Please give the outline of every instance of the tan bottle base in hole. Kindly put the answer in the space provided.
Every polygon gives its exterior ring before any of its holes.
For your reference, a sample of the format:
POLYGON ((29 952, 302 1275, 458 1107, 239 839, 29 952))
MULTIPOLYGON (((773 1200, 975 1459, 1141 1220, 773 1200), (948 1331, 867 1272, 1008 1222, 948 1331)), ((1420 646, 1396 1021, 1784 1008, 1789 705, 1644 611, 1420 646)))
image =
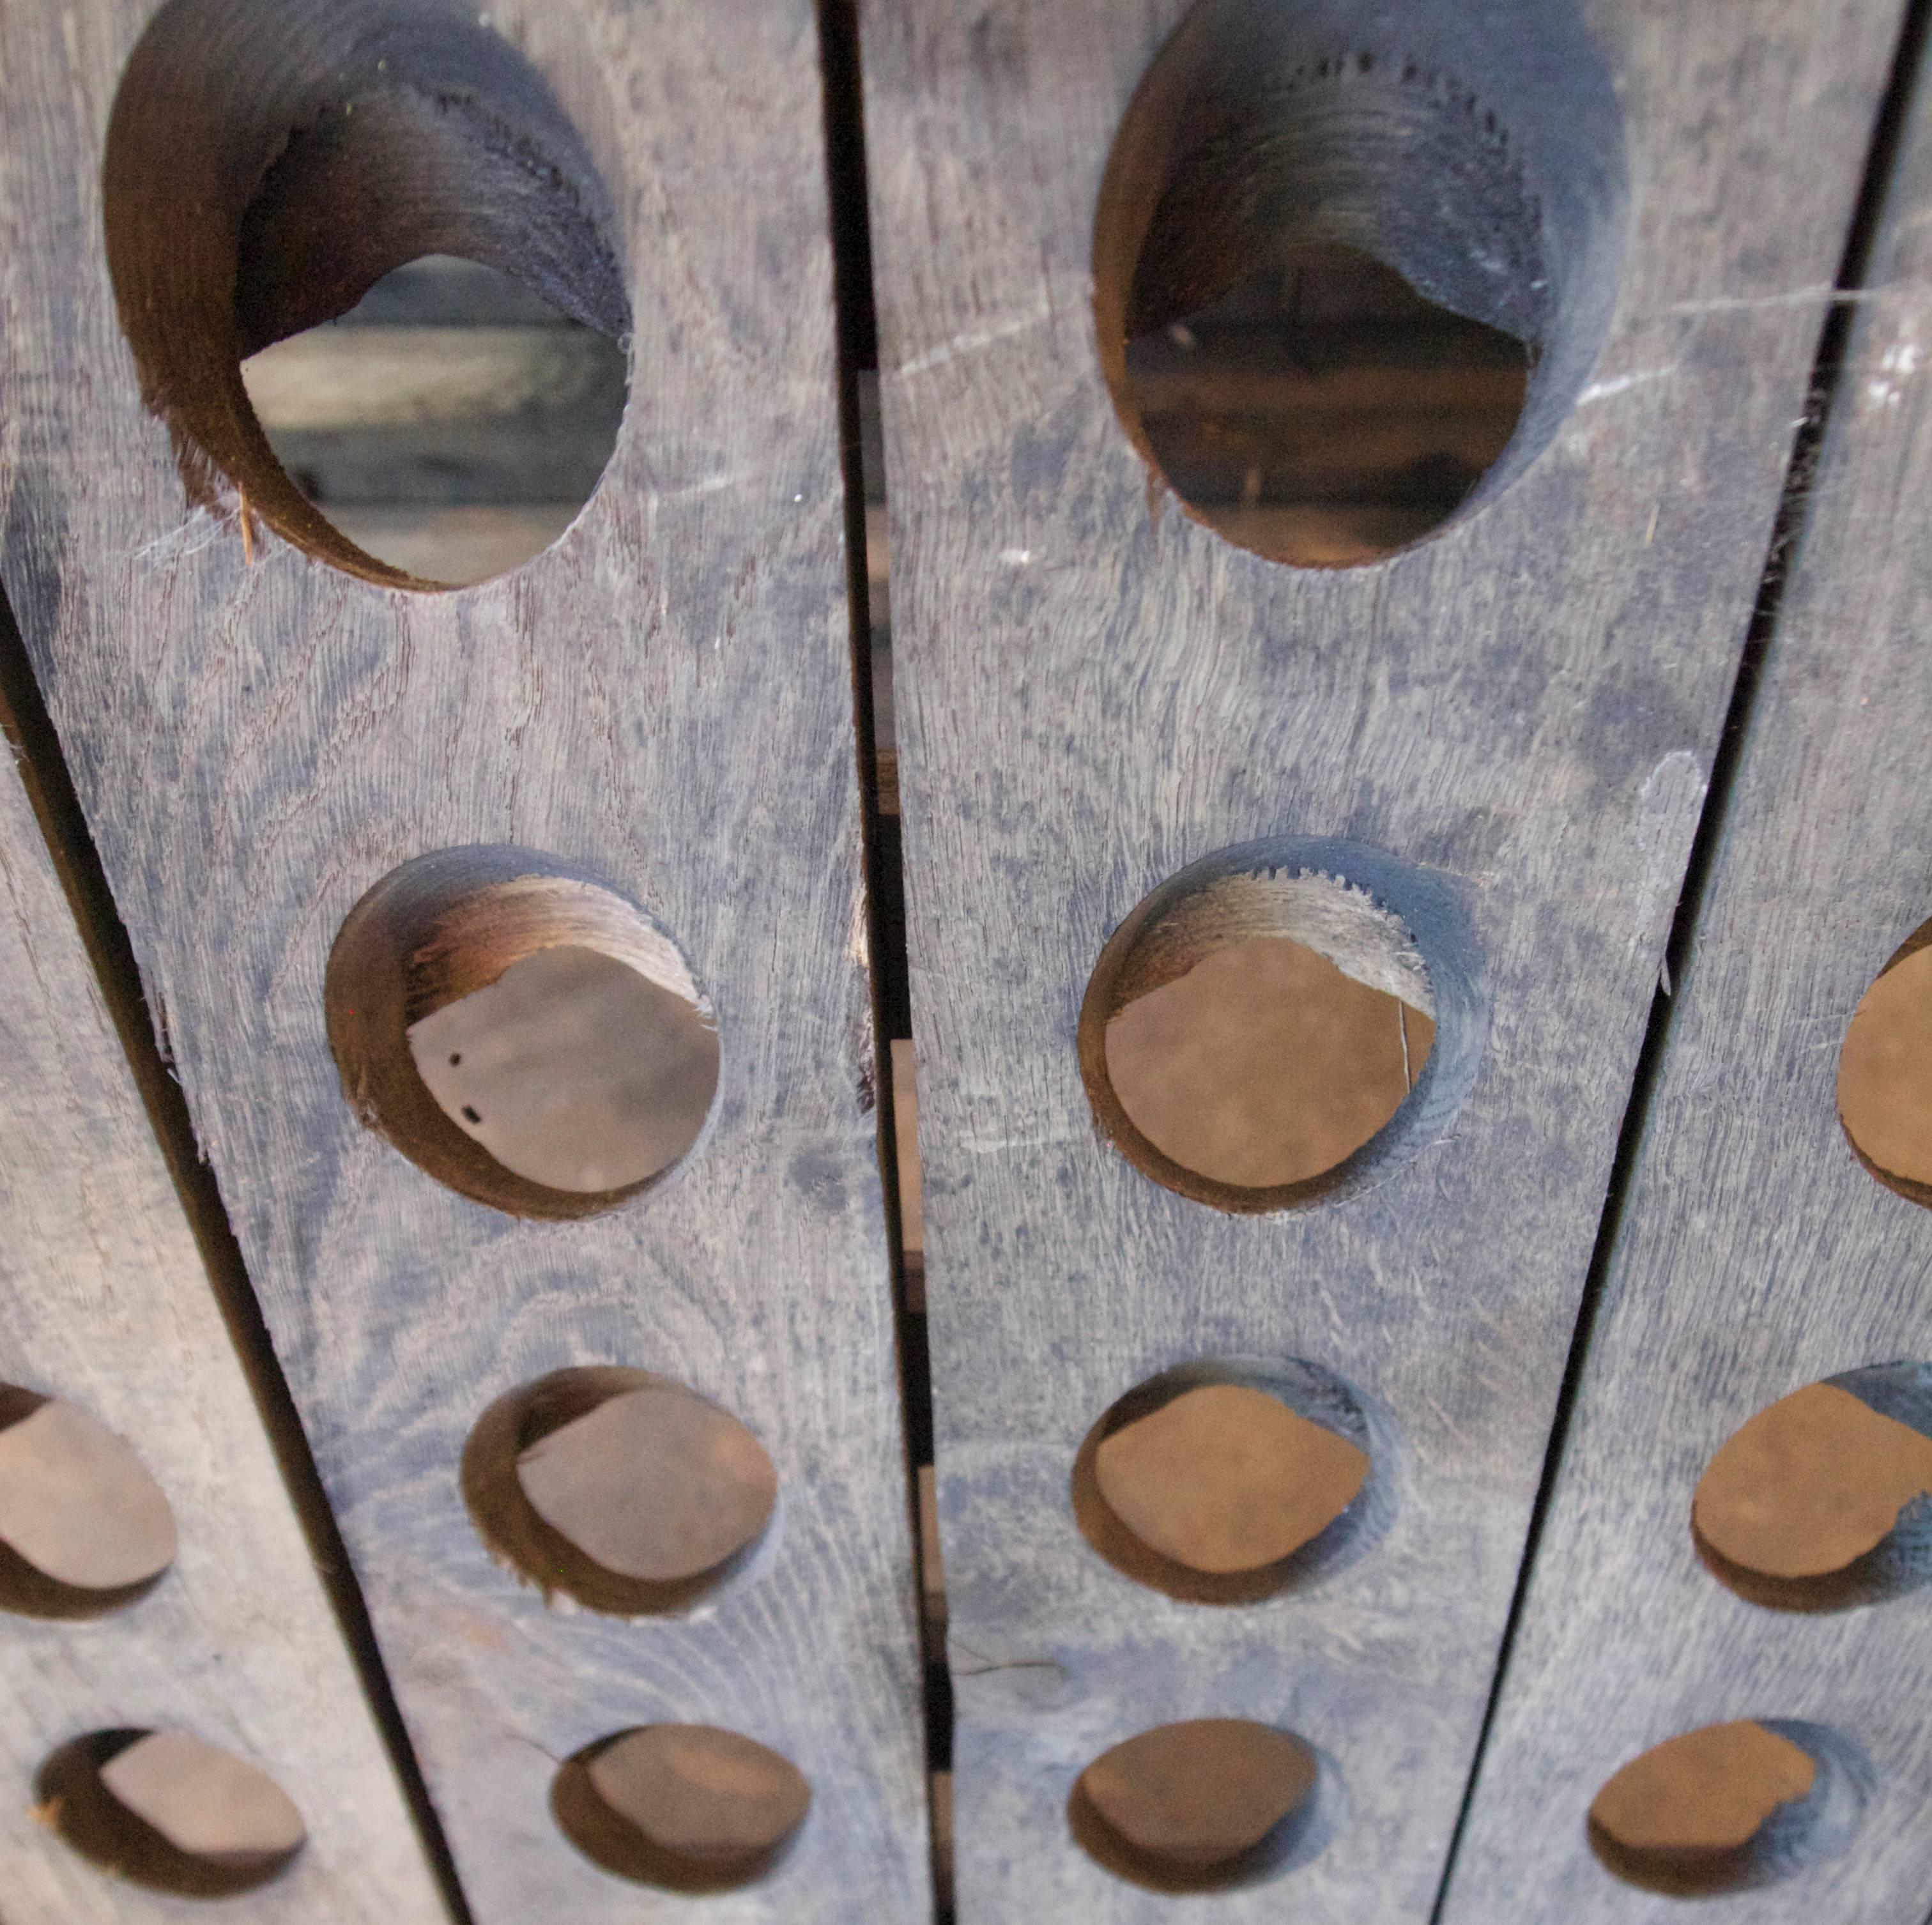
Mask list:
POLYGON ((1218 1576, 1257 1570, 1287 1558, 1330 1525, 1358 1497, 1370 1468, 1366 1453, 1259 1390, 1237 1384, 1210 1384, 1189 1390, 1109 1435, 1098 1445, 1094 1468, 1100 1492, 1121 1522, 1156 1552, 1191 1569, 1218 1576))
POLYGON ((812 1801, 809 1786, 795 1766, 776 1751, 738 1733, 699 1725, 665 1725, 634 1729, 590 1747, 560 1769, 553 1789, 553 1810, 566 1834, 603 1869, 637 1882, 688 1893, 724 1891, 752 1882, 770 1870, 804 1822, 812 1801))
POLYGON ((1624 1765, 1604 1785, 1591 1807, 1591 1819, 1618 1844, 1633 1852, 1692 1858, 1734 1853, 1748 1843, 1780 1806, 1806 1797, 1815 1783, 1817 1766, 1802 1748, 1754 1721, 1743 1720, 1702 1728, 1666 1741, 1624 1765))
POLYGON ((1693 1516, 1700 1539, 1722 1557, 1749 1570, 1775 1578, 1802 1579, 1839 1572, 1878 1546, 1894 1528, 1904 1507, 1932 1491, 1932 1438, 1874 1410, 1856 1396, 1828 1382, 1810 1385, 1753 1416, 1715 1453, 1697 1487, 1693 1516))

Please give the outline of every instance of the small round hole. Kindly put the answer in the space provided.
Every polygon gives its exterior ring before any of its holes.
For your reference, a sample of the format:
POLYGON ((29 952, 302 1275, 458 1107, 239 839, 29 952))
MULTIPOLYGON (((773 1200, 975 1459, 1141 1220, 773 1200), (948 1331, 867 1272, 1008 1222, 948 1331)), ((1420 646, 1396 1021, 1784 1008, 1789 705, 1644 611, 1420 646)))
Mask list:
POLYGON ((565 1763, 554 1780, 552 1806, 558 1825, 580 1851, 608 1872, 633 1881, 688 1894, 737 1889, 767 1875, 776 1867, 806 1817, 812 1795, 806 1779, 788 1760, 762 1744, 729 1731, 698 1725, 658 1725, 622 1731, 586 1747, 565 1763))
POLYGON ((1124 1576, 1186 1602, 1250 1604, 1303 1585, 1358 1557, 1384 1534, 1394 1507, 1386 1479, 1375 1475, 1377 1456, 1393 1456, 1386 1422, 1370 1417, 1348 1385, 1319 1366, 1294 1360, 1277 1364, 1198 1362, 1149 1378, 1114 1404, 1088 1434, 1076 1460, 1071 1491, 1076 1521, 1091 1546, 1124 1576))
POLYGON ((150 1592, 173 1563, 178 1549, 175 1521, 166 1496, 128 1444, 79 1408, 13 1386, 0 1385, 0 1608, 35 1617, 73 1620, 101 1616, 126 1608, 150 1592))
POLYGON ((348 1098, 360 1117, 422 1168, 468 1197, 527 1217, 570 1218, 606 1210, 658 1183, 688 1153, 700 1135, 717 1090, 719 1049, 708 1005, 675 942, 616 890, 580 872, 522 850, 482 847, 440 852, 404 865, 367 892, 346 919, 331 952, 326 992, 329 1037, 348 1098))
POLYGON ((1143 1173, 1196 1200, 1239 1213, 1277 1210, 1352 1189, 1442 1132, 1472 1086, 1487 1023, 1486 994, 1468 918, 1445 880, 1358 844, 1280 838, 1221 851, 1182 871, 1144 900, 1106 943, 1086 992, 1078 1027, 1082 1070, 1102 1129, 1143 1173))
POLYGON ((1706 1564, 1730 1588, 1750 1601, 1778 1609, 1820 1611, 1879 1602, 1918 1587, 1932 1573, 1932 1366, 1904 1363, 1856 1370, 1798 1390, 1750 1418, 1715 1453, 1698 1486, 1693 1505, 1694 1539, 1706 1564))
POLYGON ((609 1366, 572 1368, 550 1374, 496 1401, 476 1425, 464 1452, 462 1482, 472 1517, 493 1555, 548 1592, 562 1592, 591 1609, 626 1617, 680 1610, 710 1593, 742 1568, 769 1525, 777 1499, 777 1474, 766 1453, 738 1420, 680 1383, 640 1370, 609 1366))
POLYGON ((1502 23, 1442 0, 1352 20, 1353 47, 1338 44, 1334 10, 1255 0, 1200 0, 1152 64, 1121 124, 1101 195, 1094 241, 1096 323, 1102 367, 1128 433, 1192 514, 1235 544, 1276 562, 1332 567, 1377 560, 1422 539, 1504 487, 1540 453, 1580 390, 1609 329, 1628 202, 1621 118, 1605 64, 1568 8, 1502 23))
POLYGON ((1896 952, 1862 998, 1849 1027, 1840 1059, 1837 1098, 1840 1120, 1855 1153, 1869 1173, 1896 1193, 1922 1205, 1932 1206, 1932 922, 1927 922, 1896 952))
POLYGON ((70 1846, 94 1864, 134 1885, 184 1897, 218 1900, 266 1886, 287 1868, 306 1842, 301 1814, 280 1787, 261 1770, 179 1731, 123 1729, 93 1732, 61 1747, 43 1765, 35 1780, 39 1816, 70 1846))
POLYGON ((1606 1867, 1624 1882, 1660 1894, 1682 1897, 1709 1896, 1762 1888, 1844 1852, 1862 1822, 1873 1789, 1869 1765, 1846 1738, 1825 1726, 1797 1720, 1756 1720, 1703 1727, 1664 1742, 1624 1765, 1604 1784, 1591 1807, 1587 1829, 1592 1847, 1606 1867))
POLYGON ((1396 995, 1348 975, 1319 950, 1286 936, 1259 935, 1210 951, 1184 973, 1128 1003, 1108 1022, 1106 1039, 1107 1072, 1117 1098, 1142 1132, 1170 1160, 1238 1189, 1273 1189, 1317 1179, 1342 1163, 1387 1125, 1414 1087, 1433 1046, 1434 1028, 1426 982, 1396 995))
POLYGON ((1211 1718, 1160 1726, 1117 1745, 1088 1765, 1078 1779, 1067 1809, 1074 1838, 1091 1857, 1118 1877, 1158 1891, 1174 1894, 1227 1890, 1261 1882, 1310 1861, 1325 1846, 1334 1828, 1324 1760, 1298 1736, 1244 1719, 1211 1718))
MULTIPOLYGON (((119 312, 148 404, 171 427, 191 499, 235 518, 248 544, 255 518, 305 552, 372 581, 421 589, 452 585, 358 546, 349 511, 332 521, 280 460, 244 383, 242 361, 352 311, 394 271, 428 257, 454 257, 506 276, 544 307, 616 344, 628 335, 630 313, 608 195, 581 139, 536 71, 473 10, 434 0, 251 0, 245 32, 235 32, 231 0, 168 0, 136 44, 115 98, 103 169, 106 242, 119 312)), ((570 456, 574 494, 612 411, 615 344, 603 352, 584 344, 525 358, 548 367, 539 396, 574 387, 596 427, 570 456)), ((438 375, 442 403, 499 416, 530 367, 512 377, 475 342, 413 363, 438 375)), ((366 417, 377 393, 364 341, 292 348, 292 361, 332 355, 364 363, 352 382, 310 382, 308 417, 355 402, 366 417)), ((341 424, 311 420, 314 435, 284 448, 314 494, 338 493, 346 456, 341 424)), ((257 373, 272 416, 281 404, 272 365, 257 373)), ((465 446, 473 456, 487 437, 472 431, 465 446)))

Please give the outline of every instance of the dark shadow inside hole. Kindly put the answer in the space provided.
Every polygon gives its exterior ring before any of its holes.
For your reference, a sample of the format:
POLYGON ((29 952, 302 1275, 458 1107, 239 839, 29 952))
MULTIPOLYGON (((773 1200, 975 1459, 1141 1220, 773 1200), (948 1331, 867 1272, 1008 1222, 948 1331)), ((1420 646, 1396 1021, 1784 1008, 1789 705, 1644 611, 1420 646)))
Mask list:
POLYGON ((84 1411, 14 1385, 0 1384, 0 1609, 42 1619, 77 1621, 108 1616, 129 1608, 148 1595, 168 1574, 178 1549, 172 1517, 166 1496, 130 1447, 84 1411), (44 1569, 23 1546, 53 1567, 44 1569), (18 1546, 3 1534, 10 1531, 22 1540, 18 1546))
POLYGON ((244 383, 271 448, 307 498, 365 553, 412 576, 458 585, 485 579, 520 565, 558 538, 592 494, 614 448, 627 396, 627 359, 622 344, 561 313, 507 276, 474 262, 431 256, 392 271, 338 319, 272 344, 243 364, 244 383))
POLYGON ((1168 483, 1206 522, 1241 547, 1298 565, 1340 566, 1373 560, 1418 540, 1455 513, 1507 448, 1524 407, 1532 350, 1515 336, 1430 302, 1394 269, 1355 248, 1330 244, 1298 249, 1282 262, 1251 271, 1211 304, 1172 317, 1127 343, 1126 382, 1150 451, 1168 483))
POLYGON ((1601 1864, 1622 1882, 1675 1898, 1712 1897, 1765 1888, 1844 1852, 1864 1819, 1874 1789, 1870 1765, 1855 1745, 1830 1728, 1802 1720, 1758 1719, 1700 1728, 1654 1747, 1614 1773, 1594 1800, 1586 1825, 1589 1845, 1601 1864))
POLYGON ((1334 1828, 1322 1760, 1294 1735, 1243 1719, 1214 1717, 1156 1727, 1112 1748, 1080 1774, 1068 1802, 1067 1818, 1076 1843, 1108 1872, 1141 1888, 1170 1895, 1229 1891, 1264 1882, 1308 1863, 1324 1849, 1334 1828))
POLYGON ((584 1855, 614 1876, 672 1891, 697 1896, 740 1888, 769 1876, 780 1864, 807 1816, 810 1788, 788 1759, 740 1735, 701 1726, 644 1727, 611 1735, 566 1760, 553 1780, 551 1810, 560 1828, 584 1855))
MULTIPOLYGON (((682 1611, 729 1582, 755 1556, 776 1502, 776 1476, 768 1457, 740 1423, 675 1380, 622 1366, 577 1366, 553 1372, 499 1399, 484 1413, 466 1444, 461 1467, 463 1492, 475 1526, 494 1556, 548 1591, 562 1592, 588 1609, 626 1618, 682 1611), (700 1420, 700 1456, 668 1461, 646 1450, 611 1458, 608 1438, 585 1438, 595 1453, 554 1477, 548 1517, 533 1500, 520 1469, 537 1447, 621 1398, 675 1400, 677 1413, 700 1420), (679 1573, 662 1577, 611 1568, 592 1554, 607 1539, 630 1544, 642 1533, 650 1561, 679 1573), (559 1527, 576 1519, 589 1546, 559 1527), (705 1549, 690 1554, 694 1514, 705 1549), (613 1513, 628 1502, 640 1513, 628 1521, 613 1513)), ((686 1447, 694 1435, 690 1425, 678 1425, 673 1447, 686 1447)))
POLYGON ((102 1780, 103 1770, 154 1733, 137 1727, 92 1732, 60 1747, 45 1760, 34 1778, 38 1809, 45 1821, 70 1848, 104 1871, 146 1889, 191 1899, 223 1900, 261 1888, 281 1875, 301 1853, 302 1843, 278 1850, 185 1851, 118 1798, 102 1780))

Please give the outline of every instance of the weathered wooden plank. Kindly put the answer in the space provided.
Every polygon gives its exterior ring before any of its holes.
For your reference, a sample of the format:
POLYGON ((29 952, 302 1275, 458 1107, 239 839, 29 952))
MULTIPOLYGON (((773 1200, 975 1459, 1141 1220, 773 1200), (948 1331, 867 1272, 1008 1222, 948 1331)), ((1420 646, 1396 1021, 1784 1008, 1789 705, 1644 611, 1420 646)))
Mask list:
MULTIPOLYGON (((4 573, 202 1138, 232 1215, 478 1919, 658 1918, 688 1903, 606 1876, 566 1843, 548 1804, 560 1762, 626 1727, 675 1720, 722 1727, 775 1749, 806 1774, 813 1803, 796 1842, 764 1881, 709 1903, 720 1921, 844 1920, 856 1891, 881 1921, 924 1916, 929 1902, 913 1569, 878 1171, 816 40, 808 4, 514 5, 476 13, 417 0, 213 0, 190 17, 154 109, 179 168, 125 167, 124 245, 224 206, 243 232, 242 347, 325 315, 409 252, 465 252, 536 283, 552 304, 632 340, 634 405, 603 488, 562 543, 510 578, 434 595, 354 551, 262 463, 227 355, 220 231, 154 254, 130 311, 138 328, 176 295, 210 306, 150 331, 138 373, 117 319, 97 183, 116 88, 152 8, 122 0, 84 10, 13 7, 0 25, 4 573), (331 1056, 322 991, 332 943, 364 892, 412 858, 479 844, 513 846, 495 875, 548 860, 612 885, 617 898, 558 879, 552 897, 632 928, 636 955, 670 961, 629 898, 672 934, 719 1026, 721 1087, 704 1137, 674 1180, 609 1211, 545 1220, 467 1201, 359 1126, 331 1056), (490 1561, 458 1491, 466 1438, 492 1402, 556 1368, 616 1365, 677 1379, 748 1426, 778 1472, 777 1518, 750 1560, 695 1607, 631 1621, 556 1609, 490 1561), (143 374, 215 464, 190 463, 191 504, 163 425, 142 406, 143 374), (278 112, 312 127, 242 220, 260 166, 282 147, 278 112), (578 148, 515 53, 521 52, 575 124, 578 148)), ((399 1024, 370 1044, 392 1090, 412 1005, 338 1007, 350 1027, 378 1008, 399 1024)), ((472 988, 505 955, 435 952, 472 988)), ((453 1123, 421 1112, 458 1171, 478 1167, 453 1123)), ((386 909, 363 930, 381 964, 386 909)))
POLYGON ((1876 1365, 1906 1369, 1845 1384, 1874 1408, 1924 1431, 1932 1218, 1861 1168, 1839 1123, 1835 1084, 1849 1024, 1873 980, 1932 913, 1932 802, 1922 770, 1932 712, 1923 649, 1932 585, 1922 532, 1932 454, 1922 346, 1932 320, 1932 92, 1922 79, 1840 375, 1800 544, 1767 652, 1610 1262, 1571 1428, 1444 1917, 1459 1925, 1516 1914, 1602 1922, 1656 1918, 1660 1901, 1617 1881, 1591 1855, 1584 1817, 1600 1786, 1630 1759, 1684 1731, 1742 1717, 1808 1722, 1849 1743, 1864 1765, 1848 1849, 1828 1858, 1804 1808, 1760 1874, 1789 1877, 1705 1901, 1699 1915, 1762 1922, 1853 1918, 1877 1925, 1918 1925, 1932 1866, 1924 1819, 1932 1747, 1922 1708, 1932 1670, 1921 1534, 1904 1517, 1892 1551, 1786 1591, 1810 1610, 1747 1601, 1701 1558, 1692 1533, 1692 1498, 1719 1447, 1760 1411, 1806 1386, 1876 1365))
MULTIPOLYGON (((865 17, 874 241, 938 1481, 958 1718, 955 1765, 960 1917, 1167 1917, 1176 1902, 1118 1881, 1070 1837, 1069 1801, 1087 1764, 1166 1720, 1238 1715, 1299 1733, 1327 1760, 1322 1819, 1278 1887, 1198 1901, 1226 1919, 1426 1917, 1436 1894, 1490 1681, 1640 1033, 1896 31, 1888 5, 1588 8, 1639 184, 1614 279, 1581 274, 1550 322, 1514 476, 1438 539, 1375 569, 1316 573, 1240 553, 1181 513, 1156 485, 1115 418, 1108 376, 1120 377, 1132 223, 1120 213, 1168 158, 1143 97, 1143 168, 1102 169, 1137 82, 1186 10, 1178 1, 878 4, 865 17), (1238 855, 1237 874, 1264 861, 1334 865, 1411 917, 1436 980, 1436 1070, 1398 1117, 1380 1181, 1259 1215, 1221 1213, 1151 1182, 1099 1140, 1076 1051, 1083 993, 1109 933, 1152 888, 1195 860, 1265 835, 1348 841, 1238 855), (1071 1515, 1069 1478, 1084 1435, 1130 1389, 1190 1360, 1300 1360, 1354 1387, 1382 1494, 1366 1543, 1298 1592, 1219 1609, 1134 1585, 1088 1550, 1071 1515), (1467 914, 1478 960, 1420 925, 1444 899, 1467 914), (1592 339, 1586 310, 1606 285, 1616 295, 1606 337, 1592 339)), ((1404 241, 1400 209, 1424 205, 1445 232, 1480 194, 1401 176, 1438 133, 1492 111, 1558 224, 1614 181, 1600 100, 1558 8, 1208 5, 1193 15, 1191 44, 1214 73, 1302 64, 1307 112, 1269 121, 1291 154, 1307 128, 1340 128, 1371 220, 1313 239, 1404 241), (1447 104, 1407 143, 1378 138, 1414 82, 1447 104)), ((1174 148, 1226 129, 1191 100, 1165 124, 1174 148)), ((1450 244, 1468 264, 1504 259, 1468 235, 1450 244)))
POLYGON ((111 1879, 64 1843, 35 1779, 56 1749, 90 1732, 142 1727, 188 1732, 268 1771, 296 1803, 308 1842, 288 1872, 247 1900, 251 1918, 430 1924, 445 1916, 382 1744, 315 1570, 208 1280, 10 754, 0 769, 0 861, 8 913, 0 919, 1 1189, 8 1233, 0 1254, 0 1382, 82 1411, 130 1442, 172 1510, 178 1546, 166 1576, 126 1607, 84 1619, 0 1614, 0 1685, 7 1699, 0 1838, 8 1925, 116 1925, 172 1915, 176 1902, 111 1879))

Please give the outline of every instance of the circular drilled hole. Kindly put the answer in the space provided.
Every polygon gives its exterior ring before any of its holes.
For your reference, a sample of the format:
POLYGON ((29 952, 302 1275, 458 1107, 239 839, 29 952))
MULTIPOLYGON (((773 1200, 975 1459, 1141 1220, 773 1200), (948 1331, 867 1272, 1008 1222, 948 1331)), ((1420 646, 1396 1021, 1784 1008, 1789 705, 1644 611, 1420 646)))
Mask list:
POLYGON ((1752 1602, 1788 1610, 1828 1610, 1881 1601, 1918 1587, 1932 1573, 1932 1366, 1908 1363, 1864 1368, 1803 1388, 1755 1414, 1716 1452, 1698 1486, 1693 1505, 1693 1535, 1704 1563, 1730 1588, 1752 1602))
POLYGON ((242 364, 246 392, 274 456, 307 499, 363 553, 405 575, 454 586, 476 583, 520 566, 559 538, 592 494, 615 446, 627 394, 627 360, 622 346, 564 315, 494 269, 446 256, 429 256, 385 275, 346 315, 263 349, 242 364))
POLYGON ((1846 1738, 1829 1728, 1804 1721, 1760 1719, 1704 1727, 1664 1742, 1624 1765, 1606 1783, 1591 1807, 1587 1829, 1592 1848, 1606 1868, 1630 1885, 1676 1897, 1708 1896, 1766 1887, 1844 1851, 1862 1822, 1873 1790, 1869 1765, 1846 1738))
POLYGON ((1932 922, 1927 922, 1894 954, 1861 1001, 1848 1029, 1840 1054, 1837 1096, 1840 1118, 1852 1147, 1868 1171, 1894 1192, 1920 1204, 1932 1206, 1932 922))
POLYGON ((1102 1866, 1120 1878, 1165 1894, 1229 1890, 1279 1876, 1316 1858, 1333 1834, 1337 1795, 1324 1760, 1298 1736, 1248 1720, 1213 1717, 1158 1726, 1114 1747, 1088 1765, 1078 1779, 1067 1810, 1075 1840, 1102 1866))
POLYGON ((1312 0, 1199 0, 1146 74, 1118 133, 1096 214, 1094 259, 1099 349, 1123 425, 1192 514, 1234 543, 1274 561, 1340 566, 1378 559, 1428 535, 1508 484, 1548 442, 1600 350, 1613 304, 1627 202, 1621 118, 1605 64, 1568 8, 1494 22, 1450 0, 1426 0, 1378 16, 1312 0))
POLYGON ((234 32, 231 0, 169 0, 137 43, 115 99, 103 173, 107 253, 121 316, 148 401, 173 431, 192 498, 235 517, 250 540, 253 516, 308 553, 371 580, 418 589, 450 585, 389 565, 358 545, 304 495, 265 434, 240 373, 243 360, 349 312, 392 271, 428 256, 454 256, 500 271, 561 315, 617 343, 627 337, 631 316, 606 193, 582 140, 541 79, 512 46, 452 0, 254 0, 246 33, 234 32))
POLYGON ((680 1383, 639 1369, 608 1366, 566 1368, 528 1384, 494 1402, 472 1431, 463 1459, 463 1487, 472 1519, 494 1556, 549 1593, 562 1592, 590 1609, 628 1617, 680 1610, 709 1594, 743 1568, 768 1527, 777 1501, 777 1474, 766 1453, 740 1420, 680 1383))
POLYGON ((1144 898, 1105 946, 1084 1000, 1079 1026, 1080 1066, 1101 1127, 1143 1173, 1194 1199, 1242 1213, 1280 1209, 1350 1189, 1440 1133, 1472 1085, 1487 1025, 1486 994, 1468 918, 1445 880, 1360 844, 1281 838, 1226 850, 1186 869, 1144 898))
POLYGON ((1124 1575, 1184 1601, 1220 1604, 1252 1603, 1307 1583, 1359 1556, 1383 1534, 1393 1514, 1394 1498, 1376 1462, 1394 1456, 1385 1421, 1370 1414, 1348 1385, 1321 1367, 1297 1360, 1274 1364, 1198 1361, 1148 1379, 1113 1405, 1085 1438, 1075 1463, 1071 1491, 1076 1520, 1090 1546, 1124 1575))
POLYGON ((812 1798, 807 1780, 777 1752, 737 1733, 701 1725, 658 1725, 620 1732, 584 1749, 565 1763, 553 1782, 552 1807, 559 1825, 580 1851, 607 1871, 630 1880, 683 1893, 699 1894, 738 1888, 767 1875, 775 1868, 805 1820, 812 1798))
POLYGON ((366 893, 346 918, 331 953, 326 988, 328 1033, 346 1093, 362 1119, 430 1174, 472 1198, 528 1217, 574 1218, 610 1208, 661 1182, 698 1141, 716 1094, 719 1051, 708 1005, 674 940, 614 889, 568 866, 516 848, 481 847, 440 852, 403 865, 366 893))
POLYGON ((129 1445, 80 1408, 16 1387, 0 1384, 0 1608, 41 1618, 82 1620, 126 1609, 152 1590, 175 1561, 178 1546, 174 1518, 166 1496, 129 1445))
POLYGON ((68 1844, 98 1866, 135 1885, 184 1897, 213 1900, 234 1896, 265 1886, 286 1869, 306 1842, 301 1814, 280 1788, 261 1770, 182 1732, 123 1729, 92 1732, 61 1747, 44 1762, 35 1780, 39 1815, 68 1844))

